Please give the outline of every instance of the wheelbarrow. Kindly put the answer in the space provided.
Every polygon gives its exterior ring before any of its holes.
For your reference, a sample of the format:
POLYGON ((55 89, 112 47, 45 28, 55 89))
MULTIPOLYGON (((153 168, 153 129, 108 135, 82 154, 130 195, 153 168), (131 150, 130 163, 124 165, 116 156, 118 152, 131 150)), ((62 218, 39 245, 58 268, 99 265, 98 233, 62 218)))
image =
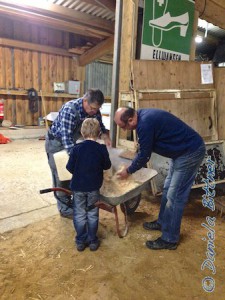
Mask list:
MULTIPOLYGON (((117 182, 117 187, 115 191, 111 191, 110 193, 105 189, 106 181, 108 186, 112 187, 115 183, 115 176, 111 179, 107 178, 106 180, 104 175, 104 179, 103 186, 100 191, 100 199, 94 204, 99 208, 114 214, 116 226, 116 230, 119 237, 122 238, 126 236, 128 232, 128 215, 133 214, 139 205, 141 198, 141 192, 149 187, 150 180, 157 175, 157 171, 152 169, 146 168, 142 168, 136 172, 129 178, 130 184, 120 189, 120 184, 118 179, 117 182), (120 204, 120 208, 124 216, 124 223, 123 230, 120 229, 117 207, 120 204)), ((54 156, 58 173, 60 180, 64 180, 71 178, 71 174, 61 166, 65 166, 68 159, 68 156, 65 151, 60 151, 62 152, 54 156)), ((131 162, 119 156, 124 150, 122 149, 110 148, 108 149, 112 165, 113 174, 119 170, 122 165, 127 165, 131 162)), ((60 191, 72 196, 72 192, 70 190, 63 188, 56 187, 40 190, 40 194, 51 192, 56 192, 60 191)), ((124 180, 121 180, 121 185, 123 184, 124 180)), ((86 209, 93 209, 90 207, 86 209)))

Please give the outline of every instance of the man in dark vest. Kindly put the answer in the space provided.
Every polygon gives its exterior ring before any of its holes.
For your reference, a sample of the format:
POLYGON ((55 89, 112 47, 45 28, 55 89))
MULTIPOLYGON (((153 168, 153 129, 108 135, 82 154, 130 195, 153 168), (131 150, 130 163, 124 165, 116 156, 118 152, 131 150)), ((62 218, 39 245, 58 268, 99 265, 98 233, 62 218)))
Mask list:
MULTIPOLYGON (((83 121, 87 118, 95 118, 99 121, 101 130, 101 137, 107 146, 111 146, 111 141, 103 124, 101 114, 99 110, 104 102, 104 95, 99 89, 89 89, 82 98, 72 100, 64 104, 60 110, 58 115, 52 124, 46 135, 46 141, 45 146, 49 164, 52 173, 53 187, 60 187, 69 188, 69 181, 61 182, 59 179, 55 163, 53 154, 62 150, 65 149, 69 155, 77 140, 77 139, 81 137, 80 130, 83 121)), ((72 218, 73 212, 71 201, 71 197, 62 192, 57 192, 55 195, 59 212, 62 217, 72 218)))

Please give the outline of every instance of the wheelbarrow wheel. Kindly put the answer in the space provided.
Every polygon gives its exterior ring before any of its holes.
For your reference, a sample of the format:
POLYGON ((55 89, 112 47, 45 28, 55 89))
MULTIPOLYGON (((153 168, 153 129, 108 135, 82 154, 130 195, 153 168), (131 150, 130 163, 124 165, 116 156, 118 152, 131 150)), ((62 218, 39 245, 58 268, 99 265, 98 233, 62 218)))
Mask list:
POLYGON ((133 214, 139 205, 141 198, 141 194, 138 194, 140 195, 134 197, 127 201, 121 204, 120 203, 120 207, 123 213, 125 213, 125 209, 126 210, 126 214, 129 215, 133 214))

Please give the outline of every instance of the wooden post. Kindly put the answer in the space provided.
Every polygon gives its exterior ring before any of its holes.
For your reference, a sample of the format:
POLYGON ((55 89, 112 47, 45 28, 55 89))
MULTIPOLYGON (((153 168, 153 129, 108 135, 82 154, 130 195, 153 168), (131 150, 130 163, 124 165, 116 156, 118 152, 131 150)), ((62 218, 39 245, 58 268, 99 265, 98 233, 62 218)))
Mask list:
POLYGON ((132 62, 135 57, 136 49, 136 40, 137 28, 138 6, 138 0, 124 0, 123 3, 122 27, 121 38, 120 64, 119 87, 119 91, 130 91, 130 85, 132 66, 132 62))
MULTIPOLYGON (((47 116, 46 110, 45 99, 42 93, 42 91, 40 91, 41 98, 42 102, 43 110, 45 117, 47 116)), ((48 122, 46 118, 45 120, 45 124, 47 131, 48 129, 48 122)))
POLYGON ((194 18, 193 30, 192 39, 191 45, 190 58, 189 60, 191 61, 195 61, 196 44, 195 39, 195 38, 197 34, 198 24, 199 13, 196 9, 195 11, 194 18))
POLYGON ((116 125, 114 121, 114 116, 115 112, 118 107, 119 87, 119 70, 120 56, 121 38, 121 34, 122 12, 122 0, 117 0, 116 3, 116 15, 115 24, 114 45, 113 65, 112 86, 111 107, 110 133, 110 135, 112 142, 112 146, 115 147, 116 145, 116 125))

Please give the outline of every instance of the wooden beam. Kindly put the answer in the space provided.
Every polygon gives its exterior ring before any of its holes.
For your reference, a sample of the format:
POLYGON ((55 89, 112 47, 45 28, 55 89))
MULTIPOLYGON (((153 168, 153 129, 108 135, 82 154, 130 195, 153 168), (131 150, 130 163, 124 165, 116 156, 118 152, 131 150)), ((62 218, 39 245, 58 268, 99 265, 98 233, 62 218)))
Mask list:
MULTIPOLYGON (((56 18, 60 18, 60 19, 74 22, 78 24, 88 25, 94 28, 99 29, 106 32, 113 33, 114 29, 114 22, 108 21, 85 13, 79 12, 73 9, 68 8, 46 2, 46 4, 41 3, 38 1, 22 0, 24 1, 18 0, 4 0, 0 1, 0 5, 4 5, 5 7, 12 8, 16 8, 28 13, 32 12, 56 18)), ((91 0, 91 3, 93 6, 95 1, 98 2, 97 0, 91 0)), ((111 0, 108 1, 111 2, 111 0)), ((107 1, 109 0, 104 0, 107 1)))
POLYGON ((97 60, 100 62, 109 64, 113 64, 113 54, 107 54, 102 56, 97 60))
POLYGON ((198 21, 199 13, 196 9, 194 15, 194 20, 193 29, 191 45, 190 54, 190 59, 188 60, 195 61, 195 57, 196 47, 195 37, 197 36, 198 25, 198 21))
POLYGON ((38 52, 55 54, 56 55, 67 56, 72 57, 75 55, 73 54, 68 52, 68 51, 61 48, 52 47, 50 46, 46 46, 38 44, 32 43, 9 39, 4 38, 0 38, 0 45, 3 46, 11 47, 16 48, 29 50, 38 52))
MULTIPOLYGON (((121 38, 122 22, 122 15, 123 1, 121 0, 116 0, 115 22, 114 46, 113 55, 112 77, 111 105, 111 116, 114 116, 115 112, 116 111, 118 107, 119 97, 119 89, 120 59, 121 38)), ((114 121, 112 117, 110 120, 110 137, 112 142, 112 146, 116 148, 117 140, 117 136, 119 136, 119 130, 117 135, 117 133, 118 127, 114 121)))
POLYGON ((113 51, 114 37, 110 37, 89 50, 83 54, 78 58, 78 62, 80 66, 83 66, 88 64, 98 58, 99 58, 107 53, 111 51, 113 51))
POLYGON ((68 52, 73 54, 76 55, 80 55, 84 53, 84 52, 85 51, 80 48, 72 48, 68 49, 68 52))
POLYGON ((224 0, 211 0, 209 1, 195 0, 195 9, 199 11, 199 17, 216 26, 218 26, 223 29, 225 29, 225 17, 224 19, 225 13, 225 4, 224 0))
MULTIPOLYGON (((75 97, 79 95, 74 94, 58 93, 42 92, 44 91, 39 92, 38 90, 38 96, 42 96, 41 95, 47 98, 70 98, 72 99, 77 98, 75 97)), ((6 95, 23 96, 27 96, 28 94, 27 90, 16 90, 8 89, 10 90, 4 89, 0 89, 0 95, 6 95)), ((110 102, 111 98, 110 96, 104 96, 104 98, 106 102, 110 102)))
MULTIPOLYGON (((116 1, 114 0, 91 0, 93 4, 94 5, 99 6, 99 5, 110 10, 114 13, 115 13, 116 5, 116 1)), ((85 0, 84 0, 85 2, 87 1, 85 0)))
POLYGON ((105 38, 111 36, 112 34, 104 31, 95 29, 90 26, 86 26, 66 21, 60 19, 56 19, 51 17, 38 14, 25 12, 22 10, 17 9, 13 8, 3 7, 0 3, 0 12, 4 15, 8 16, 14 20, 16 19, 24 22, 25 21, 33 24, 46 26, 51 28, 74 33, 85 36, 90 36, 98 38, 105 38))
MULTIPOLYGON (((70 98, 74 99, 75 97, 75 95, 63 93, 54 93, 42 92, 38 92, 38 96, 42 96, 46 97, 55 98, 59 97, 60 98, 70 98)), ((28 91, 26 90, 13 90, 9 89, 9 90, 4 89, 0 89, 0 95, 9 95, 22 96, 26 96, 28 95, 28 91)))
POLYGON ((138 0, 127 0, 123 2, 123 9, 122 24, 121 41, 120 64, 119 87, 119 91, 129 91, 130 87, 131 76, 132 70, 132 63, 135 58, 136 40, 137 28, 138 6, 138 0))
POLYGON ((225 125, 224 121, 225 111, 225 68, 215 68, 214 70, 215 78, 215 82, 217 97, 216 102, 217 100, 217 111, 218 117, 217 115, 218 125, 218 133, 219 139, 225 139, 225 125))

